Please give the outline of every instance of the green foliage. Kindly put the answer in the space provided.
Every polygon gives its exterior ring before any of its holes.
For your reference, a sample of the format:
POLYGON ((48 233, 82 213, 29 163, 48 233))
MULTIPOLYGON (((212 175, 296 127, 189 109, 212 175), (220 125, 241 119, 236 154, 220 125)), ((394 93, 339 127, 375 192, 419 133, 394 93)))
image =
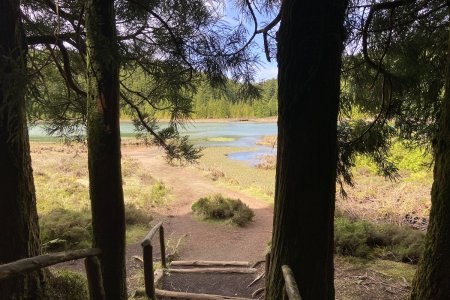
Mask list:
MULTIPOLYGON (((92 234, 91 215, 89 211, 85 210, 79 212, 60 208, 58 208, 40 217, 41 240, 44 250, 52 252, 73 249, 77 249, 90 248, 92 241, 92 234)), ((153 218, 144 211, 132 203, 125 204, 125 221, 127 225, 148 225, 153 218)))
POLYGON ((396 142, 391 145, 390 153, 393 161, 398 167, 401 170, 413 172, 429 171, 432 161, 432 155, 428 152, 422 147, 417 147, 411 148, 406 146, 400 142, 396 142))
POLYGON ((128 225, 148 225, 152 220, 152 216, 151 216, 147 213, 141 209, 140 209, 133 203, 126 203, 125 206, 125 223, 128 225))
POLYGON ((219 194, 215 195, 201 198, 192 205, 193 212, 204 219, 209 220, 228 220, 232 224, 242 227, 248 224, 253 219, 254 215, 253 211, 245 204, 239 199, 234 199, 226 198, 219 194))
MULTIPOLYGON (((339 173, 346 182, 351 182, 352 178, 348 171, 354 164, 356 155, 362 154, 370 156, 380 173, 391 178, 397 175, 396 168, 403 168, 393 159, 387 159, 391 142, 397 138, 403 139, 412 145, 431 148, 436 130, 444 92, 445 77, 443 73, 447 62, 448 38, 448 14, 442 1, 421 2, 415 1, 400 3, 401 9, 389 12, 392 16, 387 15, 388 10, 380 10, 369 17, 365 4, 375 4, 369 1, 356 1, 357 5, 351 5, 347 14, 348 34, 346 52, 343 59, 340 111, 341 125, 339 129, 339 173), (363 31, 355 30, 362 22, 367 22, 363 31), (420 21, 425 13, 427 22, 420 21)), ((416 162, 412 160, 405 168, 416 162)))
POLYGON ((417 263, 423 250, 425 234, 420 231, 391 224, 376 224, 361 220, 350 220, 344 217, 336 217, 335 222, 335 242, 336 252, 340 254, 365 258, 379 258, 410 263, 417 263))
POLYGON ((274 78, 260 83, 258 87, 261 89, 261 97, 251 101, 247 99, 239 99, 238 85, 229 81, 226 84, 221 90, 215 89, 205 83, 200 85, 193 97, 194 118, 238 118, 261 117, 277 116, 277 82, 274 78))
POLYGON ((89 211, 85 210, 80 212, 68 210, 62 208, 58 208, 40 217, 40 221, 41 239, 44 249, 48 251, 58 251, 70 249, 78 249, 87 248, 90 246, 92 238, 91 216, 89 211))
POLYGON ((89 294, 87 282, 86 278, 82 274, 66 270, 57 270, 49 272, 48 277, 48 285, 47 290, 49 295, 49 299, 56 300, 64 300, 68 299, 73 300, 85 300, 89 299, 89 294))
POLYGON ((162 181, 158 181, 152 185, 151 194, 151 198, 153 203, 156 204, 161 204, 167 201, 168 197, 168 190, 164 183, 162 181))
MULTIPOLYGON (((417 147, 413 148, 409 147, 400 141, 391 142, 391 146, 386 156, 386 158, 403 172, 411 173, 411 175, 417 175, 417 173, 429 171, 432 160, 431 154, 422 147, 417 147)), ((355 159, 355 166, 358 168, 366 168, 373 174, 379 173, 379 168, 370 155, 358 155, 355 159)))

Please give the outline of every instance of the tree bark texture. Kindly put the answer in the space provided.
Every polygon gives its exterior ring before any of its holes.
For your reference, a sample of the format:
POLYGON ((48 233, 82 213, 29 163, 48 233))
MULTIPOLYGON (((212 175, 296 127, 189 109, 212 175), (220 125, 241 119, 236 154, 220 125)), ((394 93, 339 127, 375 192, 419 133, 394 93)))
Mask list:
POLYGON ((281 11, 281 23, 278 35, 278 65, 279 69, 278 82, 279 86, 278 147, 274 217, 270 267, 266 299, 282 299, 283 279, 281 265, 288 265, 293 271, 302 299, 307 300, 334 299, 333 271, 334 215, 337 156, 337 119, 339 102, 341 55, 344 37, 343 21, 347 2, 343 0, 309 1, 283 0, 281 11))
MULTIPOLYGON (((26 69, 26 49, 20 15, 19 1, 11 0, 0 0, 0 192, 0 264, 6 263, 40 254, 40 246, 38 220, 34 184, 32 170, 25 109, 25 89, 27 80, 26 69)), ((44 299, 43 288, 44 278, 42 270, 0 282, 0 299, 44 299)))
POLYGON ((447 63, 445 93, 440 118, 440 123, 434 144, 434 156, 435 160, 434 169, 434 181, 432 186, 431 197, 432 206, 430 212, 430 219, 425 242, 425 246, 413 284, 411 299, 424 300, 428 299, 439 300, 450 299, 450 34, 449 36, 449 47, 447 57, 447 63))
POLYGON ((117 38, 115 23, 114 0, 86 0, 87 61, 88 77, 88 159, 94 247, 102 249, 102 253, 100 257, 106 300, 127 299, 125 273, 125 236, 124 203, 122 186, 119 117, 119 66, 117 38))

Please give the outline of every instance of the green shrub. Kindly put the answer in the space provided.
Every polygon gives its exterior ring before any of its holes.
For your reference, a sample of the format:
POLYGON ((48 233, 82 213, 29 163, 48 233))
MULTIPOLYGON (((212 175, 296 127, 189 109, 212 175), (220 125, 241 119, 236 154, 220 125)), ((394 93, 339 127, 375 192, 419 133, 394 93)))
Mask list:
POLYGON ((211 220, 218 220, 225 221, 227 220, 231 223, 238 226, 244 226, 248 223, 253 219, 254 215, 253 211, 245 204, 239 199, 234 199, 226 198, 219 194, 215 195, 201 198, 192 205, 192 209, 194 213, 204 219, 211 220))
POLYGON ((131 203, 127 203, 125 206, 125 221, 127 225, 147 225, 151 222, 152 218, 151 216, 146 213, 141 209, 138 208, 135 204, 131 203))
POLYGON ((161 204, 165 202, 167 200, 168 190, 164 183, 162 181, 158 181, 152 185, 151 196, 152 202, 156 204, 161 204))
POLYGON ((78 249, 90 247, 92 238, 91 215, 89 211, 85 210, 80 212, 59 208, 51 211, 51 212, 40 217, 41 241, 45 250, 50 251, 58 251, 70 249, 78 249))
POLYGON ((49 299, 56 300, 64 300, 68 299, 73 300, 85 300, 89 299, 89 293, 86 279, 83 275, 79 273, 66 270, 58 270, 49 272, 48 279, 48 289, 49 299))
POLYGON ((350 220, 344 217, 335 217, 335 246, 336 252, 340 254, 366 258, 379 258, 410 263, 417 263, 423 250, 424 240, 425 234, 420 231, 391 224, 375 224, 360 220, 350 220))

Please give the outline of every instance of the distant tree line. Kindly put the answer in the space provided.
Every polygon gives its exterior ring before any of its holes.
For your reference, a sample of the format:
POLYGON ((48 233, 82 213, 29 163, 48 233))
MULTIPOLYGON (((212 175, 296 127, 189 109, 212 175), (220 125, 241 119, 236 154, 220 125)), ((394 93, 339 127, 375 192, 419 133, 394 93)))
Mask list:
MULTIPOLYGON (((249 99, 242 94, 241 84, 228 80, 219 87, 213 87, 206 78, 195 83, 193 91, 186 91, 185 96, 192 100, 190 116, 195 119, 202 118, 208 119, 213 118, 255 118, 277 116, 277 101, 278 85, 276 79, 265 80, 255 85, 259 90, 259 97, 249 99)), ((53 65, 47 65, 41 71, 47 80, 46 84, 37 88, 40 94, 47 98, 42 104, 37 102, 31 93, 28 103, 29 114, 33 121, 40 121, 53 120, 59 109, 47 104, 50 103, 60 103, 71 97, 65 88, 65 83, 61 80, 57 68, 53 65)), ((139 69, 123 81, 135 90, 145 90, 154 88, 144 72, 139 69)), ((81 119, 76 123, 81 123, 86 110, 85 101, 70 101, 68 110, 64 112, 66 118, 81 119)), ((148 104, 143 104, 143 110, 156 118, 170 119, 172 112, 168 109, 157 109, 148 104)), ((121 104, 121 118, 132 119, 135 111, 122 99, 121 104)), ((86 87, 86 77, 80 69, 79 81, 81 86, 86 87)), ((48 54, 44 50, 40 53, 33 53, 45 59, 48 54)), ((130 94, 128 98, 138 101, 141 96, 130 94)), ((162 101, 161 107, 170 106, 169 101, 162 101)), ((75 62, 77 57, 73 54, 75 62)), ((122 70, 122 74, 128 73, 122 70)))

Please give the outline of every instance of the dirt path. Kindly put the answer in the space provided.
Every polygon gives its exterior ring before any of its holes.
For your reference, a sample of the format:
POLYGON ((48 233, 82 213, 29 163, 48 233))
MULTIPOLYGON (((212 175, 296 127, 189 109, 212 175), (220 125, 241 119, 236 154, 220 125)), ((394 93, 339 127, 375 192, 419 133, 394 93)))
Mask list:
MULTIPOLYGON (((155 178, 162 181, 171 189, 170 193, 173 199, 166 210, 155 216, 155 220, 161 220, 165 223, 166 236, 172 246, 182 237, 178 253, 180 259, 227 260, 240 260, 255 261, 263 258, 267 243, 271 236, 273 209, 271 205, 225 187, 219 187, 193 167, 186 167, 170 166, 165 162, 162 151, 156 148, 132 147, 124 147, 122 151, 123 156, 129 157, 138 160, 148 172, 155 178), (225 196, 242 199, 255 213, 254 222, 243 228, 222 225, 202 222, 194 218, 191 211, 191 204, 202 196, 219 193, 225 196)), ((134 252, 132 248, 128 252, 134 252)))

